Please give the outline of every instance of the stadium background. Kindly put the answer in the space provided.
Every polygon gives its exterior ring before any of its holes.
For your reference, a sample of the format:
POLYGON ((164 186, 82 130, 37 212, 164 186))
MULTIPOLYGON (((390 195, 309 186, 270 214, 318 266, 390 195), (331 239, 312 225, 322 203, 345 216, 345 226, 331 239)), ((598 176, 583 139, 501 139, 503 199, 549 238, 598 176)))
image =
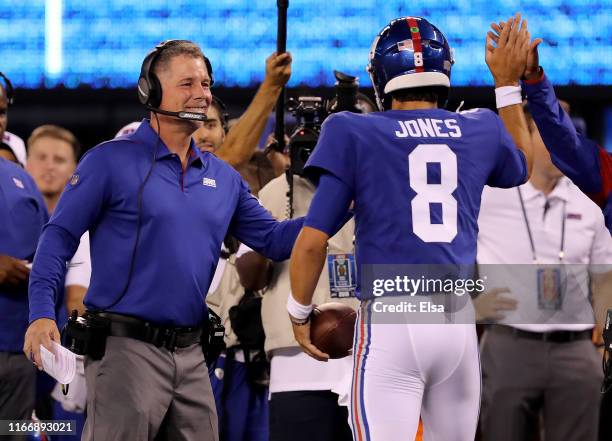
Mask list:
MULTIPOLYGON (((8 130, 24 138, 39 124, 54 123, 73 130, 86 149, 112 136, 121 126, 147 115, 136 99, 135 86, 143 57, 159 41, 170 38, 189 39, 199 43, 213 64, 216 83, 213 92, 227 103, 231 116, 238 116, 248 104, 264 75, 264 60, 276 47, 276 2, 272 0, 33 0, 0 0, 0 70, 10 78, 16 88, 15 105, 10 109, 8 130)), ((519 10, 528 18, 532 35, 542 37, 541 62, 561 97, 571 102, 573 112, 586 119, 589 135, 612 151, 612 2, 604 0, 541 0, 531 1, 451 0, 422 0, 415 2, 388 0, 289 0, 287 48, 294 56, 292 79, 289 83, 288 96, 309 95, 333 96, 333 68, 357 76, 365 94, 373 95, 364 69, 373 37, 392 18, 404 15, 424 16, 445 32, 456 54, 452 77, 453 88, 449 108, 453 109, 464 99, 466 108, 481 106, 493 107, 492 80, 484 61, 484 37, 491 21, 505 19, 519 10)))

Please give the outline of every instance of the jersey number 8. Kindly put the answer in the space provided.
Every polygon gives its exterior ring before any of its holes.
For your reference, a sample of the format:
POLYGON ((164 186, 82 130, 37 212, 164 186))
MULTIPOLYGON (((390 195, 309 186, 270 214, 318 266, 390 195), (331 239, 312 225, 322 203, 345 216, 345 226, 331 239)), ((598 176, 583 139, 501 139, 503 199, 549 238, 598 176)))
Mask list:
POLYGON ((457 161, 456 154, 445 144, 420 144, 408 155, 409 175, 409 185, 417 193, 411 202, 413 230, 415 234, 425 242, 440 242, 449 243, 457 236, 457 200, 453 197, 452 193, 458 186, 457 169, 457 161), (440 170, 440 182, 435 184, 428 183, 427 163, 432 164, 439 164, 440 170), (431 218, 432 204, 441 204, 442 216, 441 223, 433 223, 431 218))

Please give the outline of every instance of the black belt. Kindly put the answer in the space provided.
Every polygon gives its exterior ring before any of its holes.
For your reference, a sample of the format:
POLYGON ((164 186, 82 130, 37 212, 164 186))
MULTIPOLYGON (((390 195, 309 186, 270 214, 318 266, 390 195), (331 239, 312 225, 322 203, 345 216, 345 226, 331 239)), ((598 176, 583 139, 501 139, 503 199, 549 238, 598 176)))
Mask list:
POLYGON ((516 337, 535 340, 558 343, 566 343, 578 340, 591 339, 592 337, 592 330, 574 331, 564 330, 544 332, 535 332, 523 330, 508 326, 500 325, 493 325, 489 328, 491 332, 499 334, 512 335, 516 337))
POLYGON ((98 312, 93 314, 99 317, 108 319, 110 321, 109 334, 111 336, 131 338, 152 344, 158 347, 163 347, 173 352, 178 348, 184 348, 200 342, 202 333, 202 327, 168 327, 160 326, 150 322, 119 314, 98 312))

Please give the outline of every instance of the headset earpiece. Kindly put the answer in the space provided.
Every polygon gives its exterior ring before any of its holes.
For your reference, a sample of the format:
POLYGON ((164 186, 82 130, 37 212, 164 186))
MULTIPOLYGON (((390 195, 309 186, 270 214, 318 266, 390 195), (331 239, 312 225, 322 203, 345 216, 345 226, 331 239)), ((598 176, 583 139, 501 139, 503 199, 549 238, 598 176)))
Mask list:
MULTIPOLYGON (((182 42, 193 43, 187 40, 168 40, 159 44, 147 55, 143 61, 140 74, 137 85, 137 90, 139 101, 149 110, 157 114, 162 114, 186 120, 206 121, 206 115, 198 113, 183 111, 172 111, 160 109, 162 98, 162 87, 160 82, 153 70, 155 62, 163 51, 170 46, 182 42)), ((210 61, 202 54, 210 79, 211 87, 213 82, 212 75, 212 67, 210 61)))
MULTIPOLYGON (((175 40, 167 40, 157 45, 145 58, 142 63, 140 75, 138 82, 138 96, 140 103, 148 107, 157 108, 160 106, 162 98, 162 86, 157 76, 152 69, 155 62, 163 51, 168 47, 177 43, 187 41, 187 40, 175 40)), ((204 56, 205 65, 211 80, 211 87, 213 83, 213 76, 212 66, 209 59, 204 56)))

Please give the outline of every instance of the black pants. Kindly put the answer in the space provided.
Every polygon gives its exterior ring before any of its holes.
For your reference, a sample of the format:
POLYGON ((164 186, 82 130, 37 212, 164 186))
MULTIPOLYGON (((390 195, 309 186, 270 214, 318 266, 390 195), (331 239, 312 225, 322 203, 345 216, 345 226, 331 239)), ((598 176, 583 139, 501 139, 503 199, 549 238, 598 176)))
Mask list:
POLYGON ((348 421, 348 408, 338 405, 338 395, 329 391, 297 391, 293 392, 272 393, 269 405, 270 419, 270 441, 352 441, 352 435, 348 421))

